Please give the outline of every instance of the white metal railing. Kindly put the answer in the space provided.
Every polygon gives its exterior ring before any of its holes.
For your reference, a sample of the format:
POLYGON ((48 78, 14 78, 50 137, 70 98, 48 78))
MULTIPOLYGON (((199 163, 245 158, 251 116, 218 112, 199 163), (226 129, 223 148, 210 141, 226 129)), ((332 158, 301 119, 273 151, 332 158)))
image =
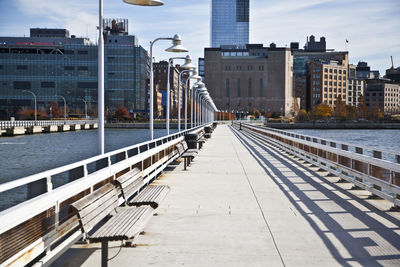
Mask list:
POLYGON ((46 250, 46 255, 41 261, 41 265, 49 265, 55 257, 64 251, 81 237, 76 217, 69 214, 69 204, 88 194, 104 184, 113 180, 124 172, 137 167, 141 170, 146 184, 159 175, 166 166, 178 156, 174 149, 175 145, 183 140, 186 133, 201 131, 206 124, 194 128, 150 141, 120 149, 71 164, 5 183, 0 185, 0 194, 6 193, 7 191, 25 186, 39 186, 40 190, 34 197, 0 212, 0 266, 7 265, 25 265, 46 250), (71 175, 74 179, 54 189, 54 179, 62 173, 71 175), (57 242, 57 247, 50 249, 50 248, 57 242), (99 166, 94 169, 93 166, 99 166))
POLYGON ((15 127, 23 127, 36 126, 40 126, 45 127, 51 125, 61 125, 68 124, 66 125, 79 124, 90 124, 97 123, 97 120, 65 120, 67 121, 61 120, 36 120, 38 121, 30 120, 16 120, 14 121, 0 121, 0 128, 5 129, 15 127))
POLYGON ((257 127, 246 124, 234 123, 235 127, 240 129, 257 138, 267 142, 284 150, 285 151, 298 157, 362 188, 369 191, 373 194, 393 202, 395 206, 400 206, 400 166, 399 161, 400 157, 394 152, 376 150, 346 143, 340 143, 336 141, 323 139, 275 129, 263 127, 257 127), (394 160, 382 159, 383 152, 390 155, 396 155, 394 160), (365 151, 373 151, 371 156, 365 151))

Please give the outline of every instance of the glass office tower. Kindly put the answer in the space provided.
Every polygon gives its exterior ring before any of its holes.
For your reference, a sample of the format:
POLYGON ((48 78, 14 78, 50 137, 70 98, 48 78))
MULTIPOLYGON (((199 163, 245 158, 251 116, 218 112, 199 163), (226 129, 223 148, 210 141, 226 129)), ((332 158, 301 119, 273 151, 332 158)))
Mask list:
MULTIPOLYGON (((92 43, 87 38, 78 38, 74 36, 60 37, 56 35, 43 37, 0 37, 0 119, 8 119, 13 116, 24 107, 33 108, 33 96, 23 90, 30 90, 37 95, 38 110, 45 110, 53 100, 63 106, 62 99, 56 95, 65 97, 70 114, 81 113, 85 106, 83 99, 88 102, 89 113, 97 113, 98 75, 97 65, 98 52, 97 45, 92 43)), ((105 44, 105 106, 109 112, 123 105, 132 113, 148 113, 147 100, 149 69, 149 57, 147 51, 139 45, 135 36, 124 34, 116 34, 110 30, 106 37, 105 44)), ((45 33, 49 32, 49 29, 37 29, 45 33)))
POLYGON ((211 47, 219 47, 222 45, 235 45, 239 47, 245 47, 245 45, 249 43, 249 0, 212 0, 211 15, 211 47))

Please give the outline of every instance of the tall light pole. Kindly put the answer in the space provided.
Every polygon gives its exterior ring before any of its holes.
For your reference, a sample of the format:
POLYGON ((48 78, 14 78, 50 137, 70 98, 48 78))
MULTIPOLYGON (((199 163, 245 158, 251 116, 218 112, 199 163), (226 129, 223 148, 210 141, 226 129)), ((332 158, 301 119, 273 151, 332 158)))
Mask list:
POLYGON ((28 90, 23 90, 23 92, 27 92, 32 94, 34 98, 34 110, 35 124, 37 123, 37 97, 32 91, 28 90))
POLYGON ((197 71, 195 70, 193 70, 193 75, 190 77, 193 79, 197 79, 197 82, 193 84, 192 88, 191 89, 192 93, 191 91, 191 128, 193 128, 193 123, 194 115, 193 117, 194 105, 194 95, 196 91, 198 86, 199 86, 199 82, 201 82, 201 77, 197 75, 197 71))
POLYGON ((84 98, 80 98, 80 100, 82 100, 84 102, 85 106, 85 119, 86 121, 88 117, 87 112, 87 102, 84 98))
POLYGON ((62 98, 64 102, 64 124, 66 124, 66 100, 63 96, 57 95, 55 95, 62 98))
POLYGON ((181 130, 181 96, 180 98, 181 86, 182 74, 186 73, 190 73, 192 71, 190 70, 183 70, 179 73, 178 82, 178 132, 182 131, 181 130))
POLYGON ((177 34, 172 38, 165 38, 163 37, 157 38, 151 42, 150 43, 150 115, 149 113, 150 119, 150 140, 153 140, 153 97, 154 83, 153 62, 153 51, 152 53, 154 43, 160 40, 172 40, 173 44, 170 48, 169 48, 164 51, 171 52, 188 52, 188 50, 184 48, 181 44, 181 37, 177 34))
MULTIPOLYGON (((185 130, 187 130, 187 111, 188 113, 187 106, 187 101, 188 97, 187 96, 190 91, 191 91, 189 87, 189 81, 192 79, 196 79, 201 78, 201 77, 197 75, 196 66, 193 70, 192 68, 192 75, 189 77, 188 78, 186 82, 185 93, 185 130)), ((193 104, 193 101, 191 103, 191 108, 193 104)), ((192 99, 193 100, 193 96, 192 99)))
POLYGON ((208 90, 204 87, 204 83, 203 83, 200 81, 197 83, 199 87, 195 90, 195 96, 194 94, 195 99, 194 101, 195 105, 194 110, 194 126, 197 126, 199 121, 198 119, 199 119, 198 115, 200 111, 200 107, 197 95, 198 95, 197 93, 205 92, 208 90))
POLYGON ((180 66, 180 68, 185 69, 190 69, 195 66, 191 63, 191 59, 190 56, 185 56, 187 57, 173 57, 168 60, 167 80, 167 104, 166 121, 167 135, 169 135, 169 131, 170 129, 169 125, 170 115, 170 69, 173 65, 173 60, 176 59, 184 59, 185 61, 185 63, 184 64, 180 66))
MULTIPOLYGON (((103 0, 99 0, 99 25, 98 30, 99 28, 98 51, 98 133, 99 153, 104 155, 104 41, 103 18, 103 0)), ((125 3, 134 5, 147 6, 158 6, 163 5, 163 2, 159 0, 123 0, 125 3)))

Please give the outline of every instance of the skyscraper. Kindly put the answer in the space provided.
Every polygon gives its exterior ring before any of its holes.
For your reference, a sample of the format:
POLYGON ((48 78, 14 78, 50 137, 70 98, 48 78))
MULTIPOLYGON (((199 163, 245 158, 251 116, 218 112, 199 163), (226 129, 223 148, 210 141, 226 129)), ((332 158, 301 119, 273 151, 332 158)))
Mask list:
POLYGON ((245 47, 245 45, 249 43, 249 0, 212 0, 211 15, 211 46, 219 48, 222 45, 236 45, 239 47, 245 47))

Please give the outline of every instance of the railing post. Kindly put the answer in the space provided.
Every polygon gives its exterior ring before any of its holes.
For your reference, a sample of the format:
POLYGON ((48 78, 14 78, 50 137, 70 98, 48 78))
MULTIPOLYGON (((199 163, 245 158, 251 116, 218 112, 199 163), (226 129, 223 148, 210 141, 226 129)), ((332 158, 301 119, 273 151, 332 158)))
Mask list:
MULTIPOLYGON (((371 171, 371 175, 374 177, 381 179, 383 178, 382 175, 382 171, 380 167, 376 167, 372 165, 370 165, 371 171)), ((380 151, 373 150, 373 157, 378 159, 382 159, 382 152, 380 151)), ((376 185, 373 185, 373 189, 374 188, 378 190, 381 191, 381 187, 376 185)))

